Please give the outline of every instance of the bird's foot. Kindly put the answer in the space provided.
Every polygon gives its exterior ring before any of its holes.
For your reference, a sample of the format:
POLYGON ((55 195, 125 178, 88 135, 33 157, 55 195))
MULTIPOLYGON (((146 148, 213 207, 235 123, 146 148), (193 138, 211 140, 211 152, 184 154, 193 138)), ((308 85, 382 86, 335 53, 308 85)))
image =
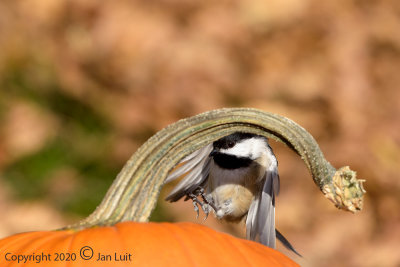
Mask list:
POLYGON ((206 219, 208 216, 209 212, 209 208, 208 204, 203 201, 199 200, 198 196, 196 194, 192 193, 188 193, 187 196, 188 199, 189 197, 192 201, 194 209, 197 215, 196 214, 196 219, 198 219, 199 215, 199 205, 203 211, 206 215, 206 219))
POLYGON ((195 190, 195 194, 198 196, 200 195, 202 198, 204 203, 205 203, 209 206, 215 210, 217 210, 211 197, 209 196, 211 195, 205 195, 204 190, 204 188, 200 187, 195 190))
POLYGON ((196 218, 197 219, 199 215, 199 205, 205 214, 205 216, 204 220, 206 220, 207 219, 210 212, 210 207, 214 209, 215 211, 215 205, 214 205, 212 200, 211 200, 206 196, 204 192, 204 188, 200 187, 192 192, 187 194, 187 199, 191 199, 193 203, 194 209, 197 215, 196 218), (199 200, 200 195, 203 201, 199 200))

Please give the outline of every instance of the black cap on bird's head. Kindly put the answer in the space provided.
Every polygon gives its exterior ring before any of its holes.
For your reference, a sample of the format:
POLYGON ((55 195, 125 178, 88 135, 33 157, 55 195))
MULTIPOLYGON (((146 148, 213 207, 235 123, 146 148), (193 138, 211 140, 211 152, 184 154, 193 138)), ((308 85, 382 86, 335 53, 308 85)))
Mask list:
POLYGON ((257 135, 246 133, 240 132, 236 132, 234 133, 229 135, 221 138, 213 142, 213 149, 211 153, 210 152, 210 156, 214 156, 216 154, 222 149, 228 149, 233 147, 240 141, 244 139, 248 139, 253 137, 257 135))
POLYGON ((216 149, 228 149, 233 147, 237 143, 245 139, 249 139, 255 137, 260 137, 262 136, 250 133, 238 132, 236 132, 232 134, 224 137, 213 142, 213 148, 216 149))

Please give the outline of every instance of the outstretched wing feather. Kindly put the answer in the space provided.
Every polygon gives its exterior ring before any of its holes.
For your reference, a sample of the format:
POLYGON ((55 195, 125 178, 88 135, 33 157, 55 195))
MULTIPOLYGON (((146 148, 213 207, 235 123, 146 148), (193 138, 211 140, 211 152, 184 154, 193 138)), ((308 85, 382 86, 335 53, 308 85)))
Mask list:
POLYGON ((197 189, 200 186, 204 185, 205 181, 207 180, 210 168, 211 159, 210 159, 209 155, 212 150, 212 143, 194 152, 182 160, 183 165, 172 172, 166 179, 166 183, 172 181, 181 176, 187 174, 170 193, 167 197, 166 200, 174 202, 197 189))
POLYGON ((271 169, 267 169, 265 173, 265 181, 262 190, 252 203, 249 210, 247 220, 246 219, 247 237, 248 239, 258 241, 263 244, 270 247, 275 248, 276 239, 275 228, 275 190, 280 189, 275 185, 279 185, 279 176, 275 167, 271 169))

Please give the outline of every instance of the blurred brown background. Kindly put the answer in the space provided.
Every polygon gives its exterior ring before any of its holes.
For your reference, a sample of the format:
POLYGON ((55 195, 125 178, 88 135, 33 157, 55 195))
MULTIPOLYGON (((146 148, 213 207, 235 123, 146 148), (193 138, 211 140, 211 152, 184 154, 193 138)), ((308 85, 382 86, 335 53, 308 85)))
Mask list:
MULTIPOLYGON (((304 266, 400 266, 400 129, 399 125, 400 105, 400 2, 396 0, 380 1, 320 1, 314 0, 196 1, 180 0, 128 1, 5 0, 0 2, 0 215, 0 237, 23 231, 56 228, 88 215, 100 201, 113 179, 133 152, 152 134, 178 119, 220 107, 253 107, 288 116, 309 130, 319 143, 328 160, 336 167, 350 165, 366 183, 367 194, 363 211, 356 215, 337 210, 319 191, 312 181, 302 161, 282 144, 272 143, 279 161, 282 189, 277 201, 277 226, 305 257, 300 259, 280 246, 277 248, 304 266)), ((196 221, 191 203, 182 202, 171 205, 161 200, 152 219, 164 221, 196 221)), ((231 225, 209 218, 205 223, 216 229, 243 237, 243 224, 231 225)), ((170 185, 162 193, 163 197, 170 189, 170 185)))

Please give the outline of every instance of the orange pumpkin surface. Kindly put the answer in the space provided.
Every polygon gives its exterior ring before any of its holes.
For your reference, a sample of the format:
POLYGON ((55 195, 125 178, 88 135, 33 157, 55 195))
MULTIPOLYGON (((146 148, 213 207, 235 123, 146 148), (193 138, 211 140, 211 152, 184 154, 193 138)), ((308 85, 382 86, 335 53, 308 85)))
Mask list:
POLYGON ((33 232, 17 234, 0 240, 0 266, 242 266, 300 266, 283 254, 275 250, 254 242, 236 238, 224 233, 220 233, 204 226, 190 223, 148 223, 124 222, 108 227, 94 227, 78 231, 70 230, 33 232), (18 263, 18 255, 33 256, 24 263, 25 257, 18 263), (81 255, 86 257, 94 256, 87 260, 82 259, 81 255), (42 261, 38 264, 35 258, 42 261))

